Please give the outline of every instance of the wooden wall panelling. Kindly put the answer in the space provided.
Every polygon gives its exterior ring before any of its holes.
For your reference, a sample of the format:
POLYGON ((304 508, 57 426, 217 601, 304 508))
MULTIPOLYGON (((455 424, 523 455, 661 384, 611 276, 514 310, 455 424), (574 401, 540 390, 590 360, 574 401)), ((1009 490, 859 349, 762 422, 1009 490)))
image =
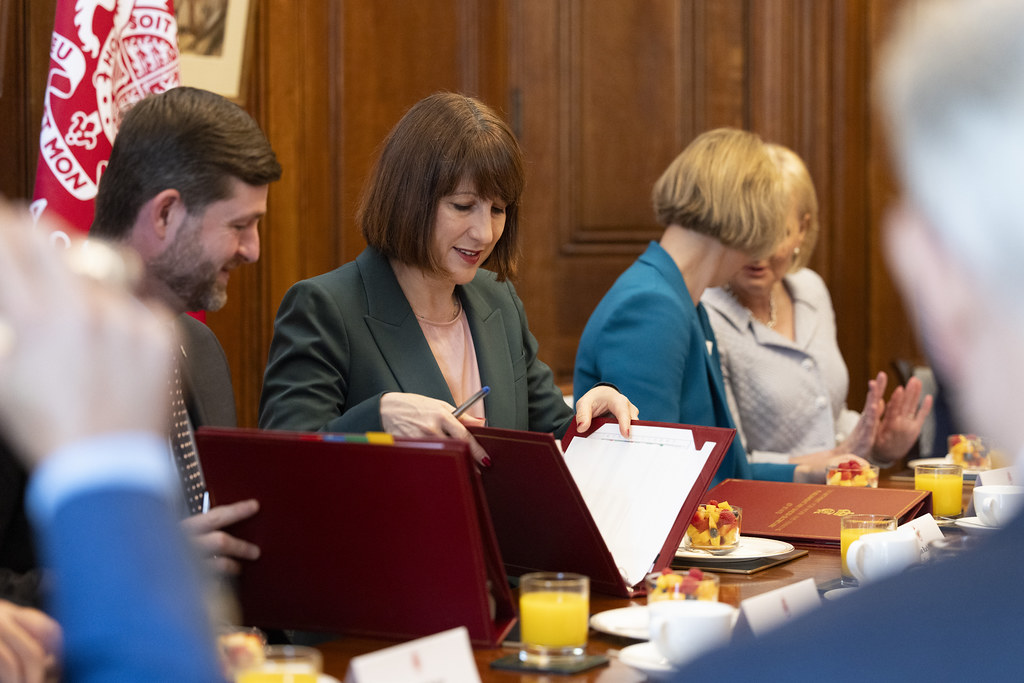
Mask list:
POLYGON ((261 257, 259 263, 237 269, 230 284, 228 304, 220 311, 207 314, 207 321, 224 346, 232 371, 240 424, 253 427, 256 423, 262 379, 277 307, 286 288, 310 270, 326 270, 336 243, 335 207, 332 179, 330 100, 333 82, 329 53, 333 3, 259 0, 254 27, 254 37, 245 106, 264 128, 283 168, 282 179, 271 186, 267 214, 261 225, 261 257))
POLYGON ((29 199, 33 190, 43 104, 43 100, 49 65, 49 50, 57 0, 3 0, 8 12, 8 22, 2 48, 7 52, 5 87, 0 103, 0 121, 4 126, 0 135, 3 169, 0 173, 0 191, 12 198, 29 199))
POLYGON ((29 41, 27 47, 28 77, 27 90, 29 98, 29 124, 30 146, 28 153, 28 195, 34 190, 35 172, 38 159, 38 143, 43 113, 43 103, 49 69, 49 53, 56 11, 56 0, 25 0, 28 19, 29 41))
MULTIPOLYGON (((869 151, 869 185, 871 202, 868 210, 870 217, 867 235, 869 242, 871 296, 869 323, 872 331, 869 355, 872 368, 890 370, 889 364, 896 359, 906 359, 918 363, 928 362, 916 340, 916 335, 905 307, 886 267, 882 244, 886 211, 899 199, 899 185, 892 170, 882 126, 877 117, 877 109, 873 108, 865 114, 870 126, 867 144, 869 151)), ((888 35, 900 6, 907 3, 896 0, 868 0, 864 14, 871 56, 877 55, 883 40, 888 35)), ((877 61, 872 59, 872 69, 877 61)))
POLYGON ((831 174, 819 188, 819 194, 827 194, 830 205, 829 224, 823 224, 823 231, 828 230, 828 240, 820 247, 836 314, 839 343, 850 373, 849 407, 858 411, 862 408, 868 380, 881 367, 873 366, 869 354, 871 329, 868 320, 871 295, 868 269, 877 265, 870 262, 868 248, 869 214, 867 210, 870 190, 867 165, 868 133, 866 116, 869 104, 867 82, 870 59, 866 37, 865 2, 836 0, 832 5, 835 13, 828 60, 833 66, 831 101, 833 116, 828 138, 831 174))
POLYGON ((0 0, 0 60, 2 88, 0 95, 0 184, 0 194, 9 197, 26 197, 30 191, 27 187, 27 169, 30 150, 37 150, 38 144, 33 145, 28 135, 20 134, 29 128, 27 85, 28 74, 26 68, 27 33, 24 29, 27 19, 23 0, 0 0))
POLYGON ((526 182, 520 215, 522 234, 522 256, 519 273, 514 284, 527 312, 530 327, 540 344, 540 358, 551 365, 555 350, 556 331, 558 326, 557 289, 563 284, 559 272, 562 264, 557 257, 560 227, 568 210, 559 196, 561 145, 565 143, 559 134, 562 103, 559 74, 563 68, 564 23, 559 18, 564 9, 560 3, 530 0, 510 0, 508 4, 508 77, 513 109, 512 120, 524 152, 526 163, 526 182))
POLYGON ((578 0, 570 4, 567 87, 563 90, 569 115, 563 122, 562 133, 568 140, 565 175, 570 181, 564 193, 573 212, 568 223, 560 226, 566 253, 586 253, 591 243, 598 242, 600 250, 636 254, 640 245, 662 232, 653 224, 649 198, 651 186, 680 145, 680 96, 674 76, 680 57, 678 4, 673 0, 637 2, 578 0))
POLYGON ((676 29, 680 23, 678 5, 672 1, 648 2, 521 0, 515 4, 513 45, 518 52, 512 85, 521 95, 523 128, 521 137, 530 163, 524 218, 526 241, 525 268, 519 286, 533 329, 541 344, 541 357, 553 367, 558 382, 570 382, 578 338, 591 311, 612 281, 659 232, 650 213, 649 186, 678 150, 681 114, 676 65, 683 59, 676 29))
POLYGON ((682 25, 680 41, 694 45, 692 90, 679 93, 682 98, 692 98, 695 103, 693 127, 684 141, 684 145, 705 130, 726 126, 749 128, 749 98, 747 78, 748 65, 747 30, 747 9, 745 0, 721 0, 714 2, 703 0, 684 0, 681 4, 684 8, 689 7, 693 22, 682 25))

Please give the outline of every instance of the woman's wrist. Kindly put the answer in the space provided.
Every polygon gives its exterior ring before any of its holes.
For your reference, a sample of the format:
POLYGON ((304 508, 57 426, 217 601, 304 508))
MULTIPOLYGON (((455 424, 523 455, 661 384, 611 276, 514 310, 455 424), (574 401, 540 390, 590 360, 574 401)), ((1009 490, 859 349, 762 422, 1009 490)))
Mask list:
POLYGON ((881 469, 888 469, 894 466, 900 459, 899 457, 891 458, 886 454, 881 454, 876 447, 873 447, 866 455, 865 459, 873 465, 877 466, 881 469))
POLYGON ((820 468, 814 467, 805 464, 801 464, 794 467, 793 479, 794 483, 807 483, 818 484, 823 483, 823 477, 816 476, 824 471, 820 468))

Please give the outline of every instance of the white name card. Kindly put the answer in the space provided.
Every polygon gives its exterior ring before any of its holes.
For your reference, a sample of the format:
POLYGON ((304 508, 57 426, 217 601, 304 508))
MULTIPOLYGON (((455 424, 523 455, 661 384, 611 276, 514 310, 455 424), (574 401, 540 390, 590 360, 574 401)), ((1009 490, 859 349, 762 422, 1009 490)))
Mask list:
POLYGON ((809 578, 802 581, 749 598, 741 602, 740 608, 753 634, 758 637, 779 626, 807 612, 820 606, 821 602, 814 580, 809 578))
POLYGON ((930 553, 930 542, 944 537, 940 528, 934 518, 931 514, 925 514, 908 522, 899 526, 897 531, 900 533, 913 534, 917 540, 920 557, 920 562, 925 562, 929 559, 930 553))
POLYGON ((1013 468, 1008 467, 978 472, 976 486, 987 485, 1020 485, 1024 482, 1014 481, 1014 475, 1013 468))
POLYGON ((459 627, 453 629, 353 658, 345 678, 345 683, 393 683, 399 681, 406 683, 481 683, 466 628, 459 627))

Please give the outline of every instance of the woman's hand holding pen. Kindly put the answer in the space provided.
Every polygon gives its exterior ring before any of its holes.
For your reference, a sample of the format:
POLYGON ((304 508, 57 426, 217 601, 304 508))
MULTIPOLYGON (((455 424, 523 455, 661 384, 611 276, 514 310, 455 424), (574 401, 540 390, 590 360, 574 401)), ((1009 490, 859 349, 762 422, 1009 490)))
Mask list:
POLYGON ((435 436, 461 439, 468 442, 471 453, 478 464, 489 468, 491 461, 484 450, 468 431, 466 425, 483 426, 485 421, 463 413, 459 418, 453 415, 455 407, 444 401, 417 394, 390 392, 381 397, 380 407, 382 426, 385 431, 393 435, 414 437, 427 436, 435 436))

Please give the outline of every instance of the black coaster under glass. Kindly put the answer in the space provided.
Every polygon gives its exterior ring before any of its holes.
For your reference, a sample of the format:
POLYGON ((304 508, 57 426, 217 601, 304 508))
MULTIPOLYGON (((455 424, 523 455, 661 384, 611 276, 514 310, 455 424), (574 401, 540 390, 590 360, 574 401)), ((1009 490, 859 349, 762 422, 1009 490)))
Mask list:
POLYGON ((551 663, 540 665, 524 662, 519 659, 518 652, 500 658, 490 663, 491 668, 502 670, 526 672, 565 674, 575 674, 608 664, 609 660, 607 656, 601 655, 584 655, 581 659, 565 662, 551 663))

